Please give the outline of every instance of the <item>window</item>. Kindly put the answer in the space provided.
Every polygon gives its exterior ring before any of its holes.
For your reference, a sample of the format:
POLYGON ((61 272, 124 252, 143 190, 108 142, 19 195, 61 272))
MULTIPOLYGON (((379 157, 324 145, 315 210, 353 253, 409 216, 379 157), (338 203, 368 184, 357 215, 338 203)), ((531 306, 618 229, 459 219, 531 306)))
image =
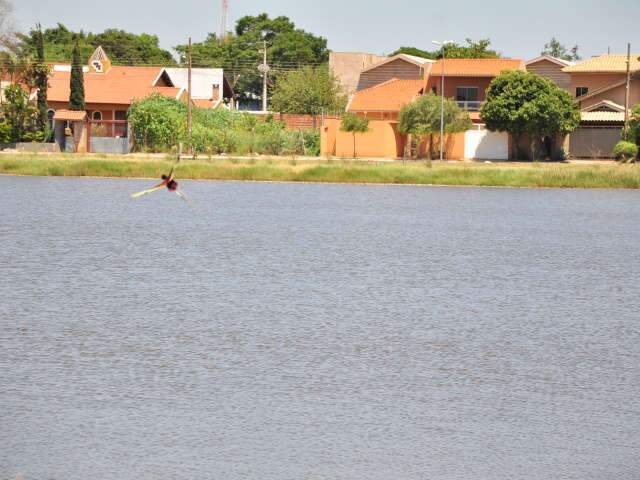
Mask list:
POLYGON ((588 87, 577 87, 576 90, 576 97, 581 97, 588 94, 589 90, 588 87))
POLYGON ((432 89, 432 93, 435 95, 437 95, 437 86, 433 86, 432 89))
POLYGON ((479 95, 479 87, 457 87, 456 100, 460 102, 477 102, 479 95))
POLYGON ((92 113, 92 120, 97 121, 101 121, 102 119, 102 114, 100 111, 96 111, 92 113))

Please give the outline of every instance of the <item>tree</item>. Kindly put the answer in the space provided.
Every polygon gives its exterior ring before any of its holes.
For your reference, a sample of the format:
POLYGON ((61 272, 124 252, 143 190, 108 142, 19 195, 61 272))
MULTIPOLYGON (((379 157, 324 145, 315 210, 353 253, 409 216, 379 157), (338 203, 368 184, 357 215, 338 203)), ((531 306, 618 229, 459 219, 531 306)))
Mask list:
POLYGON ((561 59, 568 61, 577 61, 582 59, 578 52, 579 48, 576 44, 572 49, 568 49, 563 45, 553 36, 549 43, 545 44, 544 49, 541 53, 542 56, 546 55, 561 59))
POLYGON ((48 124, 48 111, 47 94, 48 88, 49 68, 45 61, 44 46, 44 38, 42 32, 41 25, 37 24, 37 30, 38 34, 37 39, 36 61, 32 64, 32 74, 35 86, 37 90, 38 123, 41 130, 45 130, 48 124))
POLYGON ((639 145, 640 145, 640 103, 635 105, 632 109, 631 114, 629 120, 628 136, 629 141, 633 141, 639 145))
MULTIPOLYGON (((45 57, 47 61, 66 61, 71 55, 77 39, 81 57, 87 60, 97 46, 102 46, 114 64, 137 65, 175 65, 175 60, 170 52, 159 47, 159 37, 144 33, 139 35, 116 29, 108 29, 98 34, 71 31, 65 25, 58 23, 56 27, 47 29, 42 32, 45 45, 45 57)), ((19 34, 19 49, 23 55, 36 55, 39 33, 35 28, 27 34, 19 34)))
POLYGON ((581 118, 578 105, 568 92, 561 89, 552 82, 534 74, 520 71, 511 71, 503 73, 494 79, 487 90, 487 100, 481 110, 481 117, 490 131, 506 131, 515 137, 514 148, 515 157, 518 157, 518 144, 522 134, 528 134, 530 138, 531 158, 536 159, 536 145, 540 145, 547 136, 553 141, 557 135, 567 135, 578 127, 581 118))
MULTIPOLYGON (((453 44, 446 45, 446 58, 475 58, 479 59, 486 58, 500 58, 500 54, 496 51, 489 48, 491 44, 490 39, 481 39, 477 42, 467 37, 465 41, 467 45, 453 44)), ((443 54, 442 48, 434 51, 428 51, 410 47, 402 47, 391 54, 393 56, 401 53, 418 56, 423 58, 432 59, 438 59, 442 58, 443 54)))
POLYGON ((70 95, 69 106, 70 110, 83 111, 85 110, 85 92, 84 87, 83 64, 80 55, 80 50, 78 40, 76 39, 72 55, 72 62, 70 82, 70 95))
POLYGON ((310 114, 315 115, 320 114, 323 110, 332 111, 342 110, 346 107, 347 99, 342 93, 341 87, 337 80, 327 67, 303 67, 302 69, 289 71, 279 76, 275 85, 271 101, 272 111, 287 113, 310 114))
POLYGON ((351 132, 353 136, 353 157, 357 159, 356 150, 356 133, 365 133, 369 131, 369 119, 365 117, 358 116, 357 114, 351 112, 347 112, 343 117, 341 123, 340 130, 344 132, 351 132))
MULTIPOLYGON (((428 136, 429 145, 427 149, 427 158, 431 160, 434 147, 434 135, 439 135, 441 131, 442 105, 442 98, 431 94, 419 97, 411 103, 403 107, 400 112, 398 129, 401 133, 416 136, 420 145, 428 136)), ((449 134, 466 131, 471 128, 472 124, 468 113, 460 109, 457 103, 449 98, 444 100, 444 133, 449 134)))
POLYGON ((415 56, 428 59, 437 59, 437 52, 433 52, 420 49, 419 48, 402 46, 398 49, 390 54, 391 57, 396 55, 403 54, 415 56))
MULTIPOLYGON (((194 43, 192 47, 192 60, 194 65, 200 67, 215 67, 224 68, 229 77, 238 98, 253 98, 262 96, 262 78, 256 67, 264 60, 260 51, 265 40, 267 44, 267 56, 271 69, 269 76, 271 89, 280 75, 303 66, 317 66, 328 62, 329 52, 326 39, 314 35, 296 27, 294 23, 287 17, 270 18, 266 13, 256 16, 246 16, 238 19, 234 34, 229 34, 222 43, 215 34, 210 34, 205 41, 194 43)), ((179 53, 181 64, 186 63, 187 45, 179 45, 174 48, 179 53)))
POLYGON ((8 128, 10 141, 17 142, 25 139, 28 133, 34 131, 37 118, 37 111, 33 105, 29 100, 27 93, 23 90, 21 86, 13 84, 7 87, 4 92, 6 99, 2 106, 2 112, 4 119, 4 123, 8 128))

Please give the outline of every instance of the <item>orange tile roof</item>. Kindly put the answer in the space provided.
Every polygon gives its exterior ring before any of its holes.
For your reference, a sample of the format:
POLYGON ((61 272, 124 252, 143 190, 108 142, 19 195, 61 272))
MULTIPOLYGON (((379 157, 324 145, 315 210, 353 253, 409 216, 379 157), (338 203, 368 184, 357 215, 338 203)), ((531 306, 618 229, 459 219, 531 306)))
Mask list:
MULTIPOLYGON (((84 72, 85 94, 85 103, 90 104, 105 104, 130 105, 132 100, 145 98, 153 93, 159 93, 165 96, 176 98, 182 89, 171 87, 154 87, 153 84, 163 69, 159 67, 131 67, 113 66, 104 74, 84 72)), ((48 101, 53 102, 68 102, 70 91, 70 72, 53 70, 49 80, 48 101)))
MULTIPOLYGON (((495 77, 505 70, 525 70, 525 64, 523 60, 517 59, 445 59, 445 76, 495 77)), ((431 72, 432 76, 440 77, 442 72, 442 60, 440 60, 433 65, 431 72)))
MULTIPOLYGON (((601 55, 576 64, 575 65, 564 68, 563 71, 569 73, 626 73, 626 67, 627 55, 601 55)), ((631 59, 631 70, 634 71, 640 70, 640 57, 636 54, 632 54, 631 59)))
POLYGON ((378 112, 382 111, 393 112, 397 112, 405 105, 411 102, 422 92, 425 87, 425 80, 403 80, 393 79, 379 85, 366 89, 360 91, 355 94, 348 109, 349 111, 370 112, 378 112))
POLYGON ((76 111, 60 109, 55 112, 53 119, 55 120, 68 121, 83 121, 87 115, 86 111, 76 111))
POLYGON ((194 105, 199 108, 208 109, 212 109, 216 108, 220 105, 221 101, 221 100, 206 99, 198 98, 193 98, 192 100, 194 105))

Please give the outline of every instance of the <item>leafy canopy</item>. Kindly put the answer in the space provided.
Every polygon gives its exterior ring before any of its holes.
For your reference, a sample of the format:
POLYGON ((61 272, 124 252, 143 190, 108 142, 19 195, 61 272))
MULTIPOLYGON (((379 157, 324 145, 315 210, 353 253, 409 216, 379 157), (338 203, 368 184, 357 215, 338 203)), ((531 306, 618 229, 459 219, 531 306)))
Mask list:
POLYGON ((544 49, 541 53, 541 55, 548 55, 557 58, 569 61, 577 61, 582 59, 578 52, 579 48, 576 44, 573 48, 569 49, 562 44, 553 36, 549 43, 545 44, 544 49))
POLYGON ((633 107, 630 118, 629 123, 629 141, 635 142, 638 145, 640 145, 640 104, 638 104, 633 107))
MULTIPOLYGON (((256 68, 263 62, 263 41, 267 41, 267 58, 271 68, 268 79, 277 82, 279 76, 292 69, 304 66, 315 66, 328 62, 329 52, 326 39, 314 35, 296 27, 290 19, 283 16, 272 18, 265 13, 257 16, 246 16, 239 19, 234 32, 221 39, 216 34, 210 34, 205 41, 192 44, 192 62, 195 67, 217 67, 224 68, 230 79, 238 98, 249 98, 262 95, 262 77, 256 68)), ((181 63, 186 63, 188 46, 183 44, 175 47, 180 56, 181 63)))
MULTIPOLYGON (((442 98, 432 94, 428 94, 419 97, 411 103, 403 107, 400 112, 398 129, 401 133, 415 135, 421 137, 428 135, 439 134, 441 130, 442 104, 442 98)), ((445 133, 454 133, 466 131, 471 128, 472 123, 467 112, 462 110, 455 101, 449 99, 445 99, 444 104, 444 129, 445 133)))
POLYGON ((365 133, 369 131, 369 118, 359 116, 355 113, 351 112, 346 112, 343 117, 340 126, 340 130, 344 132, 359 133, 365 133))
POLYGON ((505 131, 515 135, 528 133, 534 136, 553 136, 557 134, 565 135, 576 129, 580 122, 580 113, 577 105, 569 93, 561 89, 550 81, 533 74, 520 71, 512 71, 503 73, 494 79, 487 90, 487 100, 481 110, 481 117, 490 131, 505 131))
MULTIPOLYGON (((47 61, 67 61, 72 53, 75 39, 77 39, 80 56, 86 61, 98 46, 102 46, 114 64, 136 65, 140 64, 151 65, 172 65, 176 63, 171 53, 159 47, 159 40, 157 36, 144 33, 139 35, 116 29, 108 29, 99 34, 87 33, 83 31, 77 32, 72 31, 59 22, 56 27, 46 29, 42 32, 45 47, 44 52, 47 61)), ((35 55, 37 50, 39 39, 38 29, 34 29, 27 34, 19 34, 18 48, 22 55, 35 55)))
POLYGON ((4 94, 5 98, 2 104, 2 134, 4 142, 16 142, 25 139, 28 133, 37 131, 37 110, 34 104, 30 102, 27 93, 18 85, 11 85, 5 88, 4 94))
POLYGON ((337 80, 326 66, 316 68, 310 67, 304 67, 298 70, 294 70, 284 73, 278 77, 274 88, 271 103, 272 110, 284 113, 313 114, 319 114, 323 111, 335 111, 342 110, 346 107, 347 99, 342 93, 341 87, 337 80))
MULTIPOLYGON (((446 45, 446 58, 500 58, 500 53, 490 48, 491 43, 490 39, 481 39, 477 42, 467 37, 465 45, 455 44, 446 45)), ((396 55, 401 53, 418 56, 423 58, 432 59, 440 59, 443 55, 443 48, 433 51, 423 50, 412 47, 401 47, 390 55, 396 55)))

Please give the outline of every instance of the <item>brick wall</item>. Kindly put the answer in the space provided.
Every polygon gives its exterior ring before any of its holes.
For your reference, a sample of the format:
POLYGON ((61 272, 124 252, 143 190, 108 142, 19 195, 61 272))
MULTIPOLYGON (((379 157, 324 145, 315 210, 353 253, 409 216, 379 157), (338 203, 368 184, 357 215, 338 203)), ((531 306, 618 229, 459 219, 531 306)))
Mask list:
MULTIPOLYGON (((279 121, 284 123, 286 128, 290 130, 303 130, 316 128, 319 129, 322 124, 322 115, 291 114, 274 113, 273 116, 274 120, 279 121)), ((261 112, 247 112, 263 120, 269 115, 261 112)), ((331 118, 341 118, 333 115, 330 116, 325 115, 324 119, 331 118)))

